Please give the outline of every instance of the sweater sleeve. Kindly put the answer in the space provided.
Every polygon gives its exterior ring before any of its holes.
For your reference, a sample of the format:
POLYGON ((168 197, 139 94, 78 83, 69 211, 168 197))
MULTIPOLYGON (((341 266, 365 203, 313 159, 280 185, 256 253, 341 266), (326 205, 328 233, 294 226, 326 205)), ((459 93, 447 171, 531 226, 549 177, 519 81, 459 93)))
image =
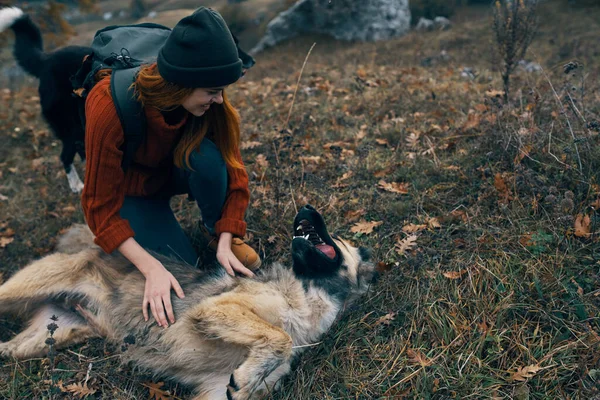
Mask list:
MULTIPOLYGON (((248 183, 248 176, 245 167, 238 169, 227 166, 228 178, 228 186, 226 199, 222 211, 221 219, 216 223, 215 228, 216 234, 219 235, 223 232, 231 232, 234 236, 243 237, 246 232, 246 223, 244 220, 245 213, 249 203, 250 193, 248 183)), ((243 161, 238 147, 235 155, 237 160, 243 165, 243 161)))
POLYGON ((108 90, 109 84, 109 79, 104 79, 97 84, 88 95, 85 106, 86 122, 85 146, 86 152, 86 170, 84 187, 81 198, 83 211, 88 225, 96 237, 95 241, 106 253, 111 253, 128 238, 134 236, 134 232, 127 221, 120 217, 120 210, 124 201, 125 192, 124 183, 125 175, 121 165, 123 154, 120 148, 124 141, 124 134, 115 108, 108 90))

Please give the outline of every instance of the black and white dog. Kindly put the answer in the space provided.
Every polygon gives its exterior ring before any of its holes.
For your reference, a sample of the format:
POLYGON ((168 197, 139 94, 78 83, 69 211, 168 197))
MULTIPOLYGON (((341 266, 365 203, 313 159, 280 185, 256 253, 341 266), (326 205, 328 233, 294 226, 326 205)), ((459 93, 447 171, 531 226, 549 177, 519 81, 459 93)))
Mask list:
MULTIPOLYGON (((82 46, 68 46, 49 53, 44 52, 41 32, 38 26, 20 9, 16 7, 0 8, 0 32, 10 28, 15 32, 15 40, 13 53, 18 65, 28 73, 39 79, 39 92, 42 114, 55 135, 63 143, 60 158, 65 170, 71 190, 76 194, 83 189, 83 184, 72 164, 77 153, 85 161, 84 141, 85 137, 85 129, 79 115, 78 108, 78 99, 73 96, 73 89, 70 79, 80 68, 85 56, 91 54, 91 48, 82 46)), ((252 67, 255 63, 253 58, 238 47, 238 53, 245 69, 252 67)), ((237 46, 238 39, 234 37, 237 46)))

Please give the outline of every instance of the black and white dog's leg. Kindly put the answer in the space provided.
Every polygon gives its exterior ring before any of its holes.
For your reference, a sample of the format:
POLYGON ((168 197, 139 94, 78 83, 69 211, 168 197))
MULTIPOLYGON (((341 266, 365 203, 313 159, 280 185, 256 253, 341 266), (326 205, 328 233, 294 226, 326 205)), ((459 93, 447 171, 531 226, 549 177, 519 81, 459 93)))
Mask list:
POLYGON ((76 152, 75 143, 70 141, 63 141, 63 146, 60 158, 63 164, 67 177, 70 189, 74 193, 80 193, 82 190, 84 185, 79 176, 73 164, 74 159, 76 152))

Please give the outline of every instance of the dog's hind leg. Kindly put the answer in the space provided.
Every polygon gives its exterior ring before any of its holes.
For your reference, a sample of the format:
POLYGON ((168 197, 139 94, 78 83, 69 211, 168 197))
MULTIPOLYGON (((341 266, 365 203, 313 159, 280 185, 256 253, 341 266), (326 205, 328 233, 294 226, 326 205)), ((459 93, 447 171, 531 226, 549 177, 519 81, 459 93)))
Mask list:
POLYGON ((229 400, 249 399, 269 376, 273 372, 281 366, 288 363, 292 352, 292 339, 286 332, 262 319, 247 307, 240 303, 225 301, 208 302, 193 310, 193 317, 196 321, 196 328, 211 338, 219 339, 229 343, 236 344, 248 348, 249 352, 247 359, 231 374, 226 394, 229 400))
POLYGON ((74 296, 79 295, 92 300, 97 299, 104 295, 105 291, 97 272, 94 262, 98 257, 99 251, 95 249, 88 249, 72 255, 68 254, 55 253, 33 262, 18 272, 0 287, 0 313, 17 313, 26 312, 29 308, 34 307, 51 298, 59 295, 74 296))
POLYGON ((52 336, 56 348, 64 347, 81 342, 88 338, 97 336, 97 333, 87 324, 85 320, 75 313, 60 307, 53 305, 46 305, 39 309, 30 322, 28 327, 9 341, 4 343, 0 343, 0 356, 8 357, 12 357, 20 359, 42 356, 47 353, 49 348, 46 342, 50 336, 49 325, 54 322, 57 326, 52 336), (51 318, 54 316, 58 318, 55 321, 51 318))

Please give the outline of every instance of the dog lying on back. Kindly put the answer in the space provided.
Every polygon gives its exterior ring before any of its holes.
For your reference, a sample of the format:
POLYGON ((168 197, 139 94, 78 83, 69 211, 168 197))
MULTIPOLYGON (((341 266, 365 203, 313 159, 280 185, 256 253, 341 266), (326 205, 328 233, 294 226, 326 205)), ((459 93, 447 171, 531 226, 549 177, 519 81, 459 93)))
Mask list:
MULTIPOLYGON (((92 48, 84 46, 67 46, 52 52, 44 53, 42 36, 39 28, 21 9, 14 7, 0 9, 0 33, 9 28, 13 30, 15 37, 13 53, 18 65, 27 73, 39 79, 39 85, 38 89, 42 114, 54 134, 62 143, 60 158, 66 173, 70 189, 75 193, 79 193, 83 188, 83 183, 73 165, 76 154, 80 156, 81 160, 85 161, 85 127, 79 114, 79 99, 73 96, 73 88, 70 78, 78 72, 82 65, 84 58, 92 53, 92 48)), ((255 64, 254 59, 239 47, 237 38, 234 36, 240 58, 244 69, 249 69, 255 64)))
POLYGON ((115 343, 131 342, 123 357, 158 375, 176 380, 195 389, 196 399, 249 399, 265 390, 275 390, 279 379, 289 372, 291 360, 301 352, 305 345, 315 343, 332 325, 346 304, 366 291, 375 274, 367 249, 354 247, 346 241, 329 235, 322 217, 313 207, 304 206, 294 220, 294 237, 292 241, 292 265, 275 264, 267 268, 254 279, 229 276, 222 267, 202 272, 176 260, 157 256, 180 283, 186 295, 183 300, 172 295, 173 307, 177 322, 165 330, 151 321, 145 322, 139 307, 143 298, 144 278, 134 266, 121 256, 107 255, 93 245, 91 232, 83 226, 73 228, 59 241, 58 252, 31 263, 0 287, 0 314, 16 313, 30 317, 29 326, 10 341, 0 344, 0 356, 21 358, 38 357, 46 352, 47 327, 53 314, 58 317, 58 328, 54 334, 57 347, 65 347, 97 335, 115 343))

